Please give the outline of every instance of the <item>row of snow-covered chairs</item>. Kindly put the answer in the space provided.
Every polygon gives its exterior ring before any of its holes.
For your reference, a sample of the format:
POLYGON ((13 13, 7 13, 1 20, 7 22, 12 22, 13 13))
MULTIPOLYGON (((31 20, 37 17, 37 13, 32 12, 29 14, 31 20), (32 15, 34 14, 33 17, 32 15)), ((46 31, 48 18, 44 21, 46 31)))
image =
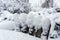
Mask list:
MULTIPOLYGON (((44 17, 38 12, 29 12, 28 14, 24 13, 20 14, 19 18, 20 26, 20 31, 27 33, 31 34, 29 35, 34 35, 38 37, 41 37, 42 32, 44 35, 45 31, 47 33, 49 29, 50 24, 51 24, 49 19, 45 17, 44 17)), ((46 35, 46 34, 45 33, 45 35, 46 35)))
MULTIPOLYGON (((43 31, 42 34, 46 35, 47 34, 47 32, 49 29, 50 26, 52 27, 52 33, 56 26, 54 26, 60 23, 59 19, 60 20, 60 17, 59 16, 60 16, 60 14, 56 12, 55 14, 49 14, 49 15, 45 15, 45 16, 43 14, 41 15, 41 13, 40 12, 30 12, 29 14, 22 13, 21 15, 23 14, 23 17, 20 18, 27 18, 24 20, 24 22, 22 23, 23 25, 22 26, 24 25, 23 23, 26 23, 27 26, 28 26, 29 29, 29 32, 31 32, 31 30, 34 30, 35 31, 35 34, 41 27, 43 31), (25 17, 24 15, 26 15, 25 17), (41 20, 43 20, 41 21, 41 20), (41 24, 41 23, 43 23, 41 24), (56 24, 56 23, 58 23, 56 24), (38 24, 40 24, 38 25, 38 24), (33 28, 35 28, 33 29, 33 28), (54 15, 54 16, 53 16, 54 15), (26 16, 27 16, 27 17, 26 16), (43 21, 43 22, 42 22, 43 21), (46 33, 45 33, 46 32, 46 33)), ((42 12, 43 13, 43 12, 42 12)), ((21 21, 22 22, 22 21, 21 21)), ((23 28, 24 28, 24 27, 23 28)), ((51 29, 50 29, 51 30, 51 29)))
MULTIPOLYGON (((17 30, 21 30, 22 32, 28 32, 31 35, 37 34, 36 32, 37 32, 38 29, 38 23, 36 23, 37 22, 36 19, 34 19, 36 17, 37 19, 39 19, 38 17, 41 17, 39 16, 40 14, 36 14, 36 13, 34 14, 32 12, 28 14, 25 13, 17 14, 17 13, 13 14, 7 11, 5 11, 5 10, 1 11, 1 13, 0 13, 1 15, 0 15, 0 29, 8 29, 8 30, 13 30, 16 29, 16 32, 17 30), (34 21, 34 26, 32 25, 33 24, 33 21, 34 21), (17 29, 18 26, 19 28, 17 29), (30 32, 32 32, 31 34, 30 32), (34 27, 37 26, 37 27, 34 27), (32 24, 30 25, 30 24, 32 24), (9 25, 11 25, 9 26, 9 25), (19 29, 19 28, 21 28, 19 29), (25 30, 25 29, 27 29, 25 30), (33 34, 33 33, 35 33, 33 34), (35 21, 34 20, 35 20, 35 21), (36 22, 35 22, 36 21, 36 22), (37 25, 36 24, 37 24, 37 25), (36 32, 35 31, 36 31, 36 32)), ((42 30, 40 30, 40 28, 39 29, 41 32, 42 30)), ((37 20, 40 21, 40 20, 37 20)), ((38 35, 39 36, 40 34, 38 35)), ((36 36, 37 36, 37 35, 36 36)))

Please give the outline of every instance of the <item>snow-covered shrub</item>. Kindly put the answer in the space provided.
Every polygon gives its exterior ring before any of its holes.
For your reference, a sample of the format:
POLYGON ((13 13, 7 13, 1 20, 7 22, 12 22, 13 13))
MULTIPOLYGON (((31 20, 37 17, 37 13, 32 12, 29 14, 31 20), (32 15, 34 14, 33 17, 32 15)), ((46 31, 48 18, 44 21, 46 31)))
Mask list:
POLYGON ((7 9, 6 8, 5 1, 4 0, 0 0, 0 11, 3 10, 7 9))
POLYGON ((6 2, 4 3, 6 6, 8 11, 14 13, 15 9, 17 13, 18 9, 20 9, 20 5, 21 6, 16 0, 3 0, 6 2), (16 7, 16 5, 17 5, 17 6, 16 7))
MULTIPOLYGON (((22 2, 22 0, 0 0, 1 5, 0 6, 0 10, 6 10, 12 13, 19 13, 24 12, 28 13, 30 10, 30 6, 29 2, 22 2), (17 5, 17 6, 16 7, 16 5, 17 5)), ((25 0, 25 1, 26 1, 27 0, 25 0)))
POLYGON ((22 13, 29 13, 31 11, 30 4, 31 3, 22 3, 25 5, 22 5, 22 7, 20 9, 22 13))

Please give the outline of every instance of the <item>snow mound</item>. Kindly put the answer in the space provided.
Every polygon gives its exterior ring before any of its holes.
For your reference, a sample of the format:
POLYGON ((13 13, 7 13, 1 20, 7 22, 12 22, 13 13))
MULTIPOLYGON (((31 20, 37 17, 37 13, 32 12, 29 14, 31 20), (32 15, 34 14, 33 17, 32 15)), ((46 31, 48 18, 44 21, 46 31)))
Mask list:
POLYGON ((2 21, 4 22, 0 22, 0 29, 4 29, 9 30, 16 29, 17 27, 15 23, 16 22, 10 21, 2 21))

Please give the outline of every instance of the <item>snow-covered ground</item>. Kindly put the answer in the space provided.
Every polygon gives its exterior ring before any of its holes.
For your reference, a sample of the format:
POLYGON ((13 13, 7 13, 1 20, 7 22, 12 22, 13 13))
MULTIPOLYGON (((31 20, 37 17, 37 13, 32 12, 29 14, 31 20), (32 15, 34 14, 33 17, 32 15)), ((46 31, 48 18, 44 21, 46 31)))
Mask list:
POLYGON ((60 36, 58 36, 58 38, 53 39, 49 38, 48 40, 60 40, 60 36))
POLYGON ((4 30, 0 30, 0 40, 40 40, 42 39, 31 36, 30 35, 19 32, 12 31, 4 30))
MULTIPOLYGON (((0 40, 43 40, 41 38, 37 38, 33 36, 30 36, 30 35, 19 32, 6 30, 1 30, 0 28, 0 40)), ((57 38, 53 39, 49 38, 48 40, 60 40, 60 36, 57 38)))

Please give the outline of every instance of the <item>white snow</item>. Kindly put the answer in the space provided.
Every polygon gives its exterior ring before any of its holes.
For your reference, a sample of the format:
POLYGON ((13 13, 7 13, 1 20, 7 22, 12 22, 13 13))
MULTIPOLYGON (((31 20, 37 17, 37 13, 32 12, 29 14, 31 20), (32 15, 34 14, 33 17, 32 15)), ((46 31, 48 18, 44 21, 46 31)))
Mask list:
POLYGON ((0 19, 1 21, 5 19, 3 18, 8 18, 5 20, 13 20, 13 14, 7 11, 3 10, 1 12, 2 14, 0 16, 2 19, 0 19))
POLYGON ((60 0, 54 0, 54 7, 56 8, 60 8, 60 4, 59 6, 60 3, 60 0))
POLYGON ((6 30, 0 30, 0 40, 40 40, 42 39, 31 36, 30 35, 19 32, 10 31, 6 30))
POLYGON ((2 30, 6 29, 4 30, 10 30, 18 28, 17 27, 15 23, 16 22, 10 21, 2 21, 4 22, 0 22, 0 29, 4 29, 2 30))

